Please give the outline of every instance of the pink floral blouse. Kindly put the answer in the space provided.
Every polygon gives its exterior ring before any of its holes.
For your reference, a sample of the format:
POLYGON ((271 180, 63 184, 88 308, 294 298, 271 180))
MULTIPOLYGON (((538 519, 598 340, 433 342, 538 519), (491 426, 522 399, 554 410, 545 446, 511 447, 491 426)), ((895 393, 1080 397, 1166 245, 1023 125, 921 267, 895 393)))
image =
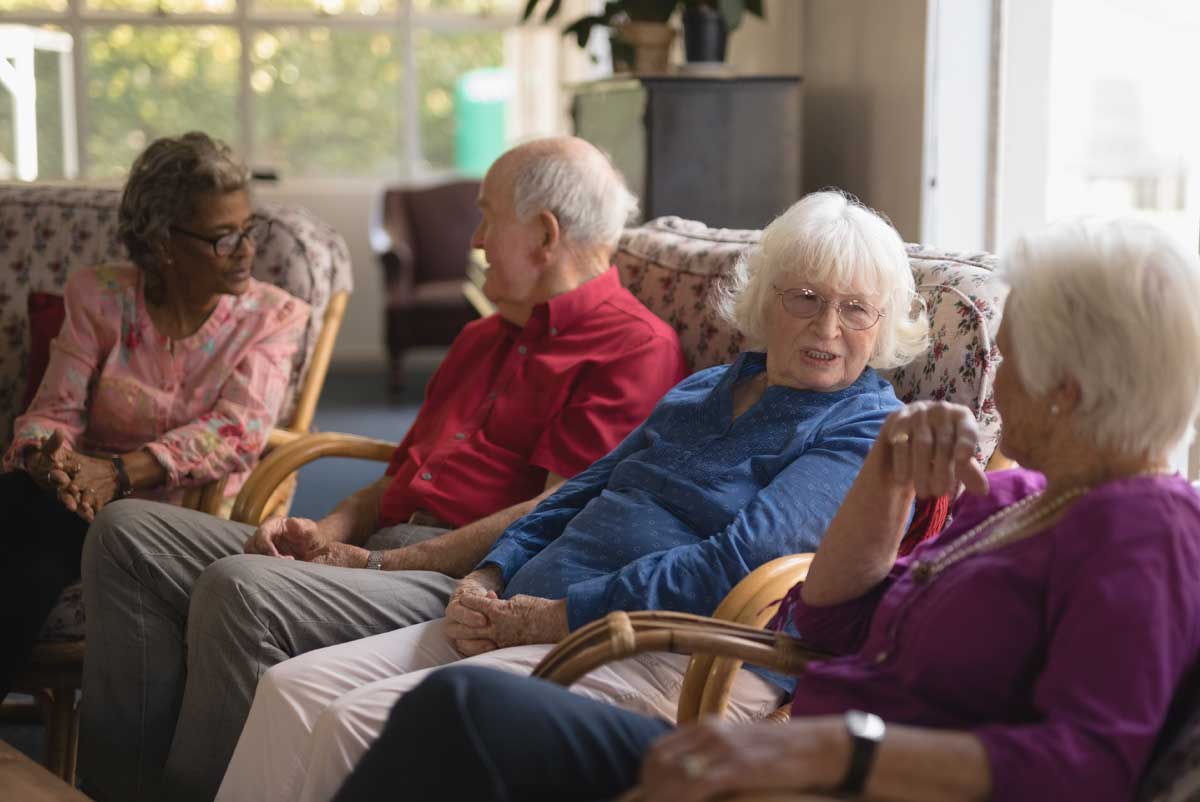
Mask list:
POLYGON ((242 296, 222 295, 213 313, 193 335, 174 341, 157 332, 144 306, 142 272, 128 264, 79 269, 69 276, 65 289, 65 321, 52 349, 45 376, 28 410, 14 422, 14 440, 3 460, 4 471, 19 467, 23 449, 46 438, 58 427, 75 449, 108 453, 126 452, 145 447, 169 474, 165 486, 137 495, 179 503, 187 486, 202 484, 229 474, 225 495, 234 495, 260 456, 284 398, 295 353, 309 313, 309 305, 278 288, 255 280, 242 296))

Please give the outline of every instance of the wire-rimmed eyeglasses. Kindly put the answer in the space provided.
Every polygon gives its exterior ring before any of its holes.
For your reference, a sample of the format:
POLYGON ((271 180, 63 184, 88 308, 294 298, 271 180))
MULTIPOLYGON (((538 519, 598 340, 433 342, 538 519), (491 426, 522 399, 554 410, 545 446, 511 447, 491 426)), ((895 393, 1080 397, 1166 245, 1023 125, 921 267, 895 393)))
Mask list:
POLYGON ((171 226, 171 230, 175 232, 209 244, 212 248, 215 255, 219 257, 227 257, 236 253, 242 245, 243 240, 248 238, 256 245, 266 240, 270 232, 271 221, 263 218, 255 218, 246 228, 216 237, 208 237, 177 226, 171 226))
POLYGON ((849 329, 864 330, 873 327, 885 313, 877 307, 861 299, 852 298, 836 302, 830 301, 814 290, 804 287, 784 290, 772 285, 774 292, 780 297, 785 311, 795 317, 803 319, 815 317, 821 313, 826 305, 833 305, 841 323, 849 329))

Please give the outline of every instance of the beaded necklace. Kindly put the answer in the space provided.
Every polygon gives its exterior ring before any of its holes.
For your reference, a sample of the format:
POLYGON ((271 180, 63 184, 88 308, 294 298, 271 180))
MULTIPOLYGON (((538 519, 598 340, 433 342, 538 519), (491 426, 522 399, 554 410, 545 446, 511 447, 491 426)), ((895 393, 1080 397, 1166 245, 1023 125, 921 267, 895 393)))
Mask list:
MULTIPOLYGON (((1066 490, 1036 509, 1032 506, 1044 496, 1044 491, 1040 491, 995 512, 944 549, 932 558, 915 562, 911 570, 913 578, 918 584, 928 583, 948 567, 971 555, 1003 544, 1025 529, 1039 524, 1050 517, 1070 501, 1090 491, 1092 487, 1085 485, 1066 490)), ((1158 475, 1174 472, 1168 468, 1141 472, 1135 476, 1158 475)))

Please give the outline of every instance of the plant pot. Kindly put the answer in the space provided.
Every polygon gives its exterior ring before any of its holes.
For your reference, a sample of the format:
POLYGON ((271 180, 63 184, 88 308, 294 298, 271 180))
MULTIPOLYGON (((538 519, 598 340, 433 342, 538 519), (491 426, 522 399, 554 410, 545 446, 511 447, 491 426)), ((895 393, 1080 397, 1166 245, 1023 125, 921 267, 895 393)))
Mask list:
POLYGON ((620 37, 635 49, 635 71, 640 74, 664 73, 668 71, 670 48, 676 33, 674 29, 663 23, 630 21, 624 24, 619 28, 620 37))
POLYGON ((726 57, 726 48, 728 32, 724 18, 716 9, 706 5, 688 5, 683 12, 684 39, 686 58, 688 62, 724 62, 726 57))

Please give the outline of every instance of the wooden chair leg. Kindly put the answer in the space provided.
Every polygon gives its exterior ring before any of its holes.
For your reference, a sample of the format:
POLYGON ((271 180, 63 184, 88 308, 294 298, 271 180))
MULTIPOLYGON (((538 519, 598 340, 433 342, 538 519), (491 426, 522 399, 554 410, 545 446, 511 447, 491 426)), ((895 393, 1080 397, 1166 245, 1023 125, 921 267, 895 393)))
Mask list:
POLYGON ((73 785, 75 778, 75 763, 78 733, 78 710, 76 706, 74 689, 44 689, 36 695, 43 710, 45 725, 44 764, 48 770, 68 783, 73 785))

